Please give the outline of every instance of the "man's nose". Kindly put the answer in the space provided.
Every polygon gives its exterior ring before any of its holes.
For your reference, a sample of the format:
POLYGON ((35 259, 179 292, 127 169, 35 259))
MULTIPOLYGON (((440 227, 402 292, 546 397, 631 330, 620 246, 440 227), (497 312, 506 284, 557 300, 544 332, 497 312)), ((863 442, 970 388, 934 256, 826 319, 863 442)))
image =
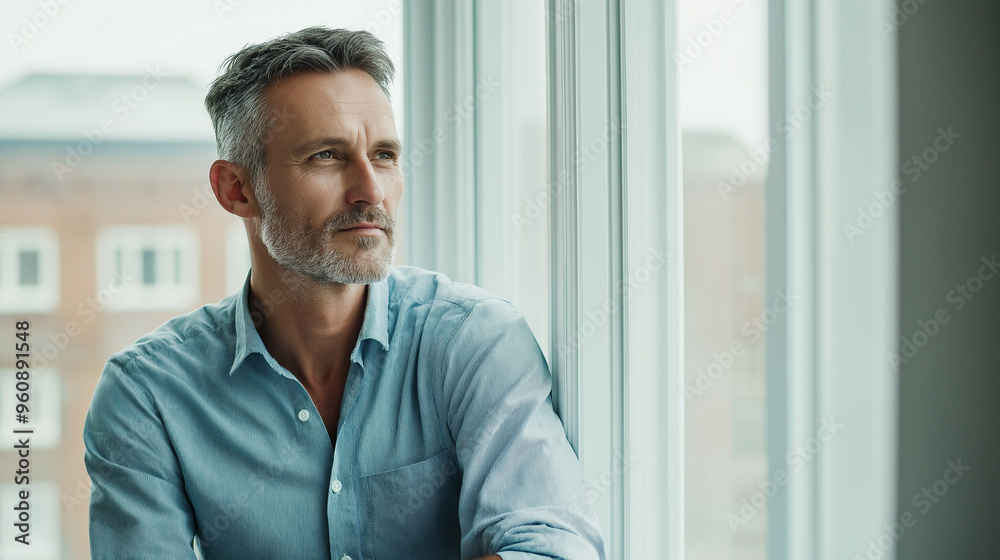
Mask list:
POLYGON ((347 202, 353 205, 378 205, 383 201, 385 193, 373 166, 367 158, 359 158, 349 165, 347 181, 347 202))

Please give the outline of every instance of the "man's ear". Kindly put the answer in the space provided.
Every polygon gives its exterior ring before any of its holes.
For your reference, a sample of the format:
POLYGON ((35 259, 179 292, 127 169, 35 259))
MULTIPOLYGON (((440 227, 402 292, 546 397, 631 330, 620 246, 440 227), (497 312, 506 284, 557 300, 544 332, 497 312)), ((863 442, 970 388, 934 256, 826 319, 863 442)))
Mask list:
POLYGON ((221 206, 227 211, 242 218, 253 218, 256 214, 256 205, 250 183, 249 174, 245 168, 229 161, 220 159, 215 161, 211 166, 209 174, 210 183, 217 199, 221 206))

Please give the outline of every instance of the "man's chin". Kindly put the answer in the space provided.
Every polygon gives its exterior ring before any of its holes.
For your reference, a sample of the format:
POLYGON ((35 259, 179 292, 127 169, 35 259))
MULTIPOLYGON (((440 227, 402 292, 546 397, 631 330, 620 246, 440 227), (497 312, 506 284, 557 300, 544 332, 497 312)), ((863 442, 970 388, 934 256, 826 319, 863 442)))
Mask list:
POLYGON ((297 270, 286 267, 286 271, 299 277, 318 284, 329 285, 339 284, 343 285, 352 284, 365 285, 375 283, 383 280, 387 278, 389 273, 388 269, 381 269, 377 270, 369 269, 359 270, 359 269, 331 271, 326 269, 317 271, 313 270, 297 270))
POLYGON ((383 254, 372 250, 366 250, 367 255, 354 255, 348 263, 343 261, 328 263, 313 274, 309 274, 313 279, 324 283, 353 284, 369 284, 381 281, 388 277, 391 267, 391 261, 387 264, 383 254))

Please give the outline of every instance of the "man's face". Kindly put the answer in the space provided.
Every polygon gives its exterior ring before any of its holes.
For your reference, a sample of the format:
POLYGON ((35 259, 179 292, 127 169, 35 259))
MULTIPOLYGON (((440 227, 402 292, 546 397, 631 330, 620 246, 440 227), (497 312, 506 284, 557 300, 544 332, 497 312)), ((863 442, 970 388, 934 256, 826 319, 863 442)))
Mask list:
POLYGON ((390 103, 381 89, 368 74, 357 69, 333 73, 306 72, 292 75, 268 86, 265 93, 272 115, 278 116, 266 135, 267 168, 254 190, 261 213, 259 235, 270 256, 283 268, 320 282, 366 284, 386 278, 393 262, 395 245, 395 217, 403 186, 399 164, 400 147, 390 103))

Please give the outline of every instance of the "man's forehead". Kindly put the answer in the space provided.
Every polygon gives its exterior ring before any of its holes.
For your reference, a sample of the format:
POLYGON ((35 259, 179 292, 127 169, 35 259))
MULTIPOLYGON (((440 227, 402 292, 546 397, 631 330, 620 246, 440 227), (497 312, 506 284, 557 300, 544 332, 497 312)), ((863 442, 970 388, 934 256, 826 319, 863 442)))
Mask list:
POLYGON ((391 104, 380 86, 364 71, 353 69, 333 73, 311 72, 301 72, 281 79, 269 85, 265 90, 265 95, 271 106, 279 113, 312 113, 318 111, 348 115, 354 114, 376 116, 393 117, 391 104))

